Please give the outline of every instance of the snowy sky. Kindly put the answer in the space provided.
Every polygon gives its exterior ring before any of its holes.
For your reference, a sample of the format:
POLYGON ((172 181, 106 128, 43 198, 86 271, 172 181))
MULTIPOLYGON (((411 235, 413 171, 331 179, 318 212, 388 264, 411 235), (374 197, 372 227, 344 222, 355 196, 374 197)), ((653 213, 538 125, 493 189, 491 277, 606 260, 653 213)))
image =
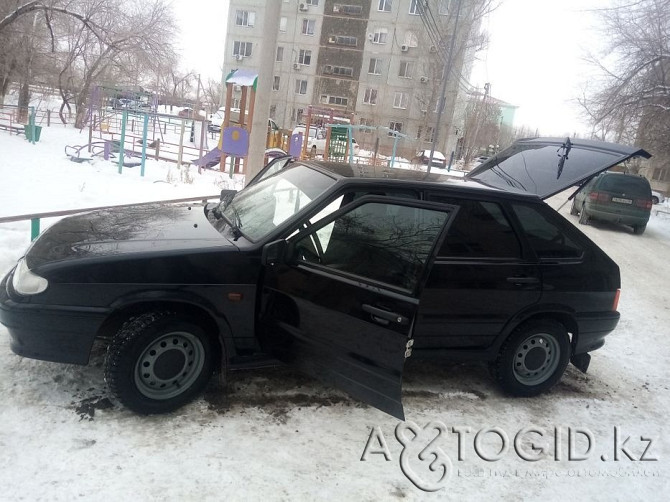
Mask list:
MULTIPOLYGON (((601 44, 594 28, 596 20, 592 10, 605 8, 611 4, 611 0, 502 0, 499 8, 485 20, 484 26, 490 34, 490 48, 479 55, 481 60, 469 80, 475 86, 482 87, 487 82, 491 83, 493 96, 518 106, 515 124, 536 128, 544 135, 561 135, 566 133, 587 132, 589 127, 580 119, 576 98, 593 71, 582 60, 588 50, 594 50, 601 44)), ((181 50, 183 66, 200 72, 203 79, 220 79, 223 62, 228 1, 211 2, 204 0, 172 0, 174 11, 181 32, 178 44, 181 50)))

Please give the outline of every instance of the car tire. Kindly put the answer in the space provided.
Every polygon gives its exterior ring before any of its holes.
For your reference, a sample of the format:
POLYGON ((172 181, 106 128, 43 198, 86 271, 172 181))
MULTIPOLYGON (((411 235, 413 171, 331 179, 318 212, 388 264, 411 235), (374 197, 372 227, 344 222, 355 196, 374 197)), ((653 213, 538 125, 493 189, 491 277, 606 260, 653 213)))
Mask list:
POLYGON ((213 372, 215 357, 215 344, 212 339, 200 326, 183 316, 169 312, 157 311, 142 314, 125 322, 108 347, 105 365, 105 379, 113 395, 128 408, 140 414, 156 414, 170 412, 189 402, 204 389, 213 372))
POLYGON ((494 365, 495 379, 507 393, 517 396, 528 397, 540 394, 548 390, 560 380, 566 368, 569 361, 571 349, 569 336, 564 326, 556 321, 547 319, 543 320, 530 321, 518 327, 510 336, 503 345, 494 365))
POLYGON ((580 212, 579 223, 585 225, 589 223, 590 219, 590 217, 587 212, 584 205, 583 204, 580 212))
POLYGON ((643 234, 645 232, 647 224, 642 224, 640 225, 635 225, 633 226, 633 230, 634 234, 639 235, 643 234))
POLYGON ((579 214, 579 212, 576 206, 576 198, 573 198, 571 207, 570 211, 570 215, 574 215, 572 216, 579 214))
POLYGON ((658 197, 654 196, 652 196, 652 203, 655 205, 659 203, 659 201, 658 197))

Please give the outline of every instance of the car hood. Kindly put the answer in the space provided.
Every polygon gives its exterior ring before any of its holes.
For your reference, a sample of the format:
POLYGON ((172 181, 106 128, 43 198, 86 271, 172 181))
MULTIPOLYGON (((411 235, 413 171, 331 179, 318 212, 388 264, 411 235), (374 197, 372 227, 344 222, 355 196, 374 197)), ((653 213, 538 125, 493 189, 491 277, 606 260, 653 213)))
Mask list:
POLYGON ((478 166, 465 176, 469 179, 475 180, 485 185, 507 191, 534 194, 544 199, 556 194, 572 186, 579 185, 586 180, 632 157, 639 156, 650 159, 650 154, 644 150, 634 147, 611 143, 588 140, 562 138, 531 138, 517 141, 511 146, 478 166))
POLYGON ((164 253, 182 253, 186 251, 225 247, 236 248, 231 241, 226 238, 209 223, 202 206, 178 205, 143 205, 101 210, 65 218, 51 227, 38 238, 29 249, 27 255, 28 266, 32 269, 47 264, 65 260, 106 257, 131 254, 164 253))

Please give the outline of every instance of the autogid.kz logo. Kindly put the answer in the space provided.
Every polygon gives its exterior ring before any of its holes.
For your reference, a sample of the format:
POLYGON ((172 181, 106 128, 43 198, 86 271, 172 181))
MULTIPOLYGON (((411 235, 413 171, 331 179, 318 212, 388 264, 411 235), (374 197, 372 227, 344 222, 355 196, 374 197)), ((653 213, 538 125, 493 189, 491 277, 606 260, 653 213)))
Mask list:
MULTIPOLYGON (((656 471, 644 469, 632 473, 622 468, 608 470, 607 463, 623 461, 657 461, 653 448, 654 440, 643 435, 636 437, 625 435, 619 426, 613 427, 613 435, 596 443, 596 437, 589 429, 581 427, 555 427, 549 430, 531 426, 521 429, 510 435, 500 427, 490 427, 474 431, 468 426, 456 426, 449 428, 441 421, 432 421, 422 428, 412 421, 399 422, 395 429, 395 437, 402 448, 399 459, 399 465, 403 474, 419 489, 432 492, 444 488, 455 472, 458 477, 480 477, 487 474, 491 476, 558 477, 632 476, 647 477, 659 476, 656 471), (496 470, 490 469, 456 468, 466 461, 496 462, 510 456, 515 457, 517 461, 534 463, 541 460, 559 462, 579 462, 591 459, 599 460, 605 468, 572 469, 541 471, 529 471, 517 468, 496 470), (452 453, 451 459, 444 449, 452 453)), ((379 426, 373 426, 370 431, 360 460, 365 461, 381 457, 386 461, 393 460, 385 435, 379 426)))

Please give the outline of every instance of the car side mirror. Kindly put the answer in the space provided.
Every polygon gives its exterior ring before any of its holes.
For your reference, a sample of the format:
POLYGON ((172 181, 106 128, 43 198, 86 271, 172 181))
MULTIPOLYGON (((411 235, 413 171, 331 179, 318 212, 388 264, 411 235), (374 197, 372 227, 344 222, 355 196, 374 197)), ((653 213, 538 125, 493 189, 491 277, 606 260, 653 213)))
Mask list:
POLYGON ((220 195, 220 201, 225 204, 223 204, 223 207, 226 207, 232 200, 236 194, 237 192, 236 190, 224 189, 222 189, 220 195))
POLYGON ((289 245, 287 241, 283 239, 275 241, 273 241, 267 244, 263 247, 261 258, 261 263, 266 266, 278 263, 285 263, 287 258, 289 245))

